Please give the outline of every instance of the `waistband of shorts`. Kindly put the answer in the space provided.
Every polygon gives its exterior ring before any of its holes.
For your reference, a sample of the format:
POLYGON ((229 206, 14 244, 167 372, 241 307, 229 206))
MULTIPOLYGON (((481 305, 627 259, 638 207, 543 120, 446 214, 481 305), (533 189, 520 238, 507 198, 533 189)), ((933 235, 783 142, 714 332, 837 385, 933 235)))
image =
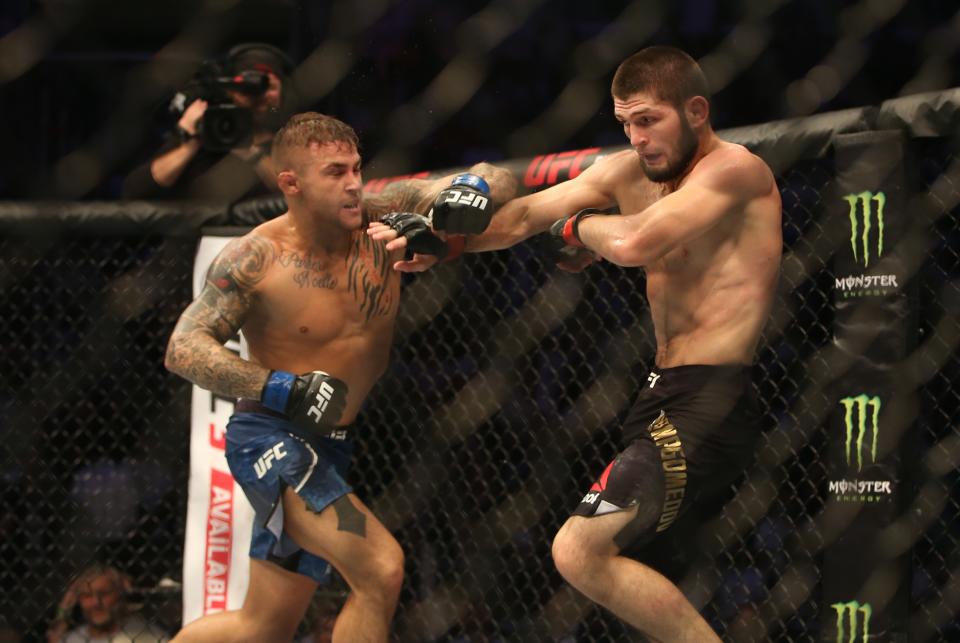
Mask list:
POLYGON ((301 430, 290 422, 286 415, 266 407, 259 401, 247 398, 238 398, 235 404, 234 412, 241 413, 241 412, 262 414, 287 421, 293 428, 289 431, 295 435, 308 438, 318 437, 336 440, 346 440, 352 437, 354 429, 353 425, 346 425, 329 427, 324 431, 312 431, 308 432, 301 430))
POLYGON ((648 377, 659 376, 666 382, 698 384, 709 381, 723 380, 728 381, 751 381, 753 365, 743 364, 723 364, 715 365, 691 364, 659 369, 655 367, 651 369, 648 377))

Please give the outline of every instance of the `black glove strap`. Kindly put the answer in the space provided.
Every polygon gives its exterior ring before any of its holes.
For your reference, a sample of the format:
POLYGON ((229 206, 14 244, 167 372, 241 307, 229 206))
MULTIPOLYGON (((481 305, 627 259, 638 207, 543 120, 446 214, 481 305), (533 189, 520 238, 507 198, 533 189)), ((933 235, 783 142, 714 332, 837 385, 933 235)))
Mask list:
MULTIPOLYGON (((338 425, 327 430, 311 431, 305 431, 291 424, 287 430, 295 435, 309 440, 318 437, 337 440, 350 439, 354 430, 354 425, 338 425)), ((290 422, 285 415, 272 410, 266 407, 259 401, 247 398, 239 398, 235 404, 234 411, 263 414, 290 422)))

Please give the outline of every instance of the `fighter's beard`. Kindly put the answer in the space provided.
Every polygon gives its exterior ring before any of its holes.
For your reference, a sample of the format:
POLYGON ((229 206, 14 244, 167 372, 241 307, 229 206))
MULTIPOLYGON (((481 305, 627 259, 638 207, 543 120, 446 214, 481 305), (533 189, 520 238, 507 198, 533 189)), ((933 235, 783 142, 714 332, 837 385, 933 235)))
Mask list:
POLYGON ((667 164, 662 170, 654 170, 644 163, 640 163, 644 174, 652 181, 658 183, 667 183, 681 176, 688 168, 696 154, 698 146, 698 139, 685 117, 681 115, 681 135, 678 147, 680 154, 676 162, 667 164))

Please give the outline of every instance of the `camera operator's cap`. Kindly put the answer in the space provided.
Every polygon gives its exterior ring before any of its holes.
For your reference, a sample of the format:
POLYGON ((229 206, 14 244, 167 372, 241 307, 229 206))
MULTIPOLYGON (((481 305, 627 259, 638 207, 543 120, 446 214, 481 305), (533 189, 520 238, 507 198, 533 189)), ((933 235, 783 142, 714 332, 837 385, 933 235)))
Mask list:
POLYGON ((255 70, 265 72, 271 72, 280 77, 288 76, 293 72, 294 64, 287 54, 272 45, 265 43, 242 43, 231 48, 227 54, 227 63, 232 74, 247 70, 255 70))

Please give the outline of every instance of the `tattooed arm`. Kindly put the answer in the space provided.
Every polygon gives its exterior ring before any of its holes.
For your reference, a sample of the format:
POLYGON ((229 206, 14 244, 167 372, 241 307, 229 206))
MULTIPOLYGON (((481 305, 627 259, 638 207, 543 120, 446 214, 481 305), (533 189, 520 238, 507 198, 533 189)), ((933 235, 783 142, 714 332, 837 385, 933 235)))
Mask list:
POLYGON ((254 289, 271 265, 275 255, 273 243, 254 232, 229 243, 214 260, 208 272, 205 285, 199 296, 183 312, 170 338, 165 358, 165 365, 168 369, 203 388, 227 397, 249 397, 258 400, 270 370, 239 357, 223 345, 240 329, 252 304, 255 294, 254 289))
MULTIPOLYGON (((368 221, 378 221, 385 215, 391 212, 413 212, 426 215, 438 193, 449 185, 451 181, 458 174, 452 174, 438 179, 408 179, 389 184, 378 194, 364 196, 364 211, 368 221)), ((486 163, 478 163, 465 171, 484 177, 490 188, 490 196, 495 209, 517 195, 517 183, 511 171, 486 163)))

